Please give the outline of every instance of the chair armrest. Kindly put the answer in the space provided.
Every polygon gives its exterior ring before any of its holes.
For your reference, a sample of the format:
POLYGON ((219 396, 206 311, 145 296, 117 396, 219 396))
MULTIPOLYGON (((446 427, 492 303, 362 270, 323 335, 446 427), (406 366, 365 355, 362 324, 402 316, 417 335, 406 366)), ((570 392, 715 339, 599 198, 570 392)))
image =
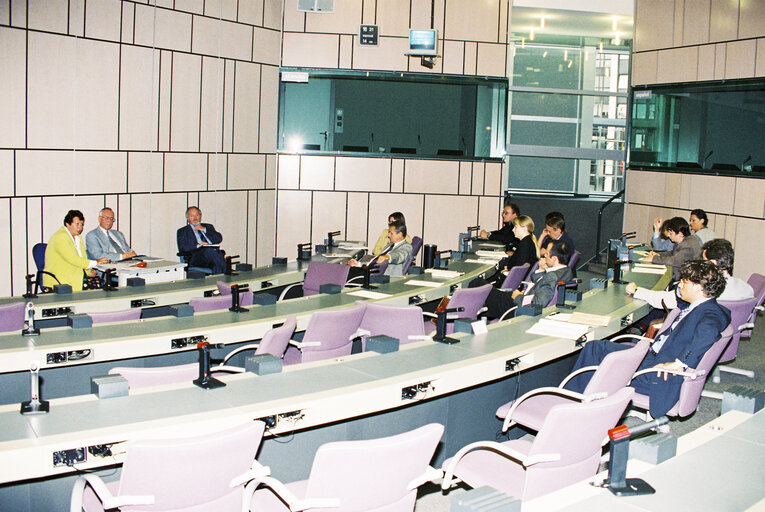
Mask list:
POLYGON ((737 331, 743 331, 749 329, 753 329, 754 327, 754 323, 752 322, 747 322, 743 324, 742 323, 739 327, 738 325, 737 331))
POLYGON ((422 312, 423 316, 430 318, 437 318, 437 315, 434 313, 424 311, 422 312))
POLYGON ((586 372, 598 370, 598 366, 586 366, 588 367, 583 367, 571 373, 560 383, 558 387, 562 389, 566 387, 564 386, 574 377, 586 372))
POLYGON ((441 479, 443 475, 443 471, 432 467, 433 466, 428 466, 424 473, 413 479, 407 486, 407 490, 410 491, 417 489, 420 486, 428 482, 434 482, 441 479))
POLYGON ((249 344, 238 348, 228 353, 224 358, 220 364, 221 367, 226 364, 231 357, 243 351, 248 350, 255 350, 260 346, 257 344, 249 344))
POLYGON ((307 509, 320 508, 331 508, 340 506, 340 500, 332 498, 298 499, 285 485, 275 478, 269 476, 265 476, 253 480, 247 484, 243 498, 243 510, 249 510, 249 505, 253 494, 259 485, 264 485, 270 488, 272 492, 278 496, 289 508, 290 512, 300 512, 307 509))
POLYGON ((623 334, 610 339, 610 341, 615 342, 619 342, 625 339, 633 339, 639 342, 643 340, 647 340, 651 343, 653 343, 654 339, 638 335, 632 334, 623 334))
POLYGON ((697 378, 702 377, 707 373, 703 370, 697 370, 689 368, 685 371, 677 370, 665 370, 667 369, 653 367, 641 370, 633 374, 632 379, 644 374, 655 373, 659 372, 682 376, 690 379, 694 380, 697 378))
POLYGON ((89 485, 101 502, 105 510, 121 507, 128 505, 153 505, 155 501, 154 495, 127 495, 113 496, 101 478, 94 474, 86 474, 77 479, 73 487, 70 505, 70 512, 82 512, 82 500, 84 491, 87 485, 89 485))
POLYGON ((513 306, 515 307, 512 307, 503 313, 498 320, 498 322, 504 321, 505 317, 511 312, 516 311, 514 310, 518 309, 518 306, 513 306))
POLYGON ((360 286, 354 281, 363 280, 363 276, 356 276, 350 279, 349 279, 345 282, 345 286, 349 286, 349 284, 353 284, 355 286, 360 286))
POLYGON ((432 336, 423 334, 421 335, 408 335, 407 338, 408 340, 417 341, 427 340, 432 338, 432 336))
POLYGON ((242 474, 235 477, 230 481, 229 486, 232 488, 242 485, 246 485, 248 482, 270 476, 271 471, 269 466, 264 466, 255 460, 249 470, 242 474))
POLYGON ((558 387, 542 387, 531 390, 515 400, 503 422, 502 432, 506 432, 515 422, 512 421, 512 416, 521 402, 535 395, 548 393, 562 395, 574 399, 584 401, 591 401, 591 400, 604 397, 605 393, 595 393, 587 395, 558 387))
POLYGON ((240 367, 232 366, 225 365, 221 363, 221 364, 215 366, 210 369, 212 373, 218 372, 239 373, 244 373, 245 369, 240 367))
POLYGON ((303 283, 294 283, 292 284, 287 286, 281 293, 277 300, 278 301, 284 300, 284 298, 289 290, 298 286, 302 286, 303 283))
POLYGON ((320 341, 316 341, 300 342, 295 340, 291 340, 290 339, 289 344, 294 346, 299 349, 303 349, 305 347, 310 347, 321 346, 321 342, 320 341))

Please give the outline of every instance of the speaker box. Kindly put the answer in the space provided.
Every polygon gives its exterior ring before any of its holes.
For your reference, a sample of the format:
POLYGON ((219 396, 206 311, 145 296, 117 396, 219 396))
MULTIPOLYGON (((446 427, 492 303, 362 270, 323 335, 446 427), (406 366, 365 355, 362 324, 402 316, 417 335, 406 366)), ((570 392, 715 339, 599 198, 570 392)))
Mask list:
POLYGON ((330 13, 334 11, 334 0, 298 0, 297 10, 303 12, 330 13))

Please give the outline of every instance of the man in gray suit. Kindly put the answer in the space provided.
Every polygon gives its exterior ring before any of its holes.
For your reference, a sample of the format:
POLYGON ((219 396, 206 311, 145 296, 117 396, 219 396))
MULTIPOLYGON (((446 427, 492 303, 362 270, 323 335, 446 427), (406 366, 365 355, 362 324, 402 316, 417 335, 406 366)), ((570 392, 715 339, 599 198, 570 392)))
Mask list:
POLYGON ((403 266, 411 256, 413 251, 412 245, 406 242, 407 229, 405 223, 398 221, 389 224, 389 232, 388 237, 390 242, 383 250, 377 258, 378 263, 388 260, 388 266, 384 274, 393 277, 399 277, 403 276, 403 266))
POLYGON ((91 259, 98 259, 106 257, 113 262, 136 256, 136 252, 131 249, 124 236, 119 230, 112 229, 115 219, 114 211, 110 207, 106 207, 100 210, 98 218, 99 226, 86 234, 86 249, 88 254, 91 259))

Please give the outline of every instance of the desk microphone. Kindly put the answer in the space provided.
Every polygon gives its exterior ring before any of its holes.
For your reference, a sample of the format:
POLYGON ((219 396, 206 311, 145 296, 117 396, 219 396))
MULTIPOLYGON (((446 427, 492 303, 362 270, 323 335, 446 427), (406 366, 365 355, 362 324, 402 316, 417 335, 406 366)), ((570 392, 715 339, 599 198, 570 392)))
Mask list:
POLYGON ((27 326, 23 329, 21 334, 24 336, 40 336, 40 329, 35 327, 34 322, 34 305, 31 301, 26 303, 27 317, 27 326))
POLYGON ((249 309, 240 306, 240 294, 249 290, 249 285, 247 284, 239 285, 241 284, 232 284, 231 289, 232 305, 229 310, 236 313, 242 313, 249 312, 249 309))
POLYGON ((23 294, 23 297, 28 299, 33 298, 37 298, 38 296, 33 290, 33 286, 34 282, 33 280, 34 274, 28 274, 25 276, 26 282, 26 293, 23 294))
POLYGON ((30 393, 31 397, 30 401, 22 402, 20 410, 21 414, 25 415, 42 414, 48 413, 50 409, 49 402, 47 401, 41 401, 39 398, 39 363, 33 360, 30 364, 30 393))
POLYGON ((461 312, 465 310, 464 306, 455 308, 445 309, 441 311, 437 311, 436 326, 436 333, 433 338, 433 340, 440 343, 451 344, 457 343, 460 341, 446 336, 447 317, 448 313, 461 312))
POLYGON ((197 344, 197 348, 199 349, 199 377, 193 381, 193 384, 204 389, 213 389, 226 386, 226 384, 217 379, 213 378, 210 371, 211 363, 210 348, 219 348, 223 346, 219 344, 212 345, 206 341, 202 341, 197 344))
POLYGON ((103 284, 102 289, 105 291, 112 291, 117 289, 113 284, 112 278, 113 278, 116 272, 116 268, 108 268, 103 271, 103 284))

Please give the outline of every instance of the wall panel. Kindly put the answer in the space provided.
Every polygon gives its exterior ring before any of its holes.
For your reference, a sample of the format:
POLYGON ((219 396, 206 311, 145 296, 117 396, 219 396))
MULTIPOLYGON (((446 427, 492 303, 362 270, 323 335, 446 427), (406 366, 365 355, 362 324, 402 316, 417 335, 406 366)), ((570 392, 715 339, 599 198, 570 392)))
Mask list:
POLYGON ((0 67, 3 71, 0 75, 0 91, 4 91, 0 96, 0 110, 3 114, 0 118, 0 147, 17 147, 25 145, 26 123, 26 98, 25 94, 26 84, 26 39, 23 31, 0 27, 0 67))

